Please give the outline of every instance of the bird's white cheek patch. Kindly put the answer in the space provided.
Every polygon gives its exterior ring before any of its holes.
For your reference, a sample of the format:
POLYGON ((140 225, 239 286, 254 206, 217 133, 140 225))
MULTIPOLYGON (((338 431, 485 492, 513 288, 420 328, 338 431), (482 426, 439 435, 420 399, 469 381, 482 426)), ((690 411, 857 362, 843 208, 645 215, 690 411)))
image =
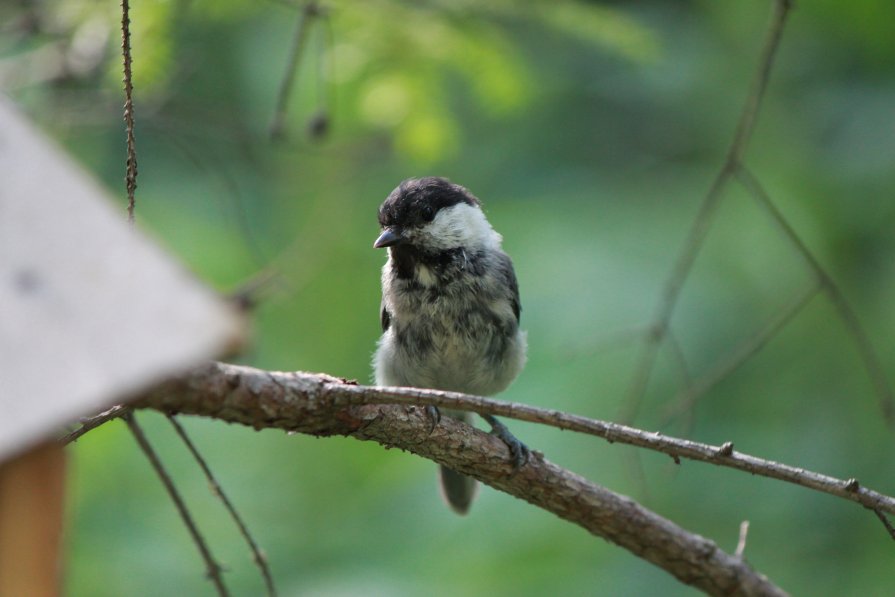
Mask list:
POLYGON ((460 203, 440 210, 433 221, 426 227, 425 231, 432 240, 433 244, 446 249, 462 246, 483 246, 497 248, 500 244, 501 236, 494 231, 479 208, 464 203, 460 203))

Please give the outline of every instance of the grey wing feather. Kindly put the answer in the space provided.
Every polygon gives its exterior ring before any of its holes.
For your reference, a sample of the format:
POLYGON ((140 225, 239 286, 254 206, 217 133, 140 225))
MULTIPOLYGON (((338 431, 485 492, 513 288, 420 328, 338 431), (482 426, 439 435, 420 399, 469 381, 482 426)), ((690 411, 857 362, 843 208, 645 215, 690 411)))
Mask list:
POLYGON ((381 304, 380 317, 381 327, 383 332, 386 332, 390 326, 391 316, 384 303, 381 304))
POLYGON ((506 283, 509 293, 509 299, 518 324, 520 320, 521 308, 518 283, 512 263, 511 259, 508 255, 501 253, 498 259, 498 268, 506 283))

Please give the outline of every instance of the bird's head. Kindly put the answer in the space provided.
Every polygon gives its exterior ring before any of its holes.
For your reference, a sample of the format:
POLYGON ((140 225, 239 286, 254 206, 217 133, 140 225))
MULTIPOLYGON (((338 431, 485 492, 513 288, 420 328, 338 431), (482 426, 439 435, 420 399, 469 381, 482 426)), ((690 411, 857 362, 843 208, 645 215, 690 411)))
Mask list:
POLYGON ((390 193, 379 209, 378 217, 382 232, 373 244, 374 248, 410 246, 419 251, 433 253, 461 248, 472 250, 499 247, 501 238, 491 227, 484 215, 479 200, 464 188, 438 176, 406 180, 390 193))

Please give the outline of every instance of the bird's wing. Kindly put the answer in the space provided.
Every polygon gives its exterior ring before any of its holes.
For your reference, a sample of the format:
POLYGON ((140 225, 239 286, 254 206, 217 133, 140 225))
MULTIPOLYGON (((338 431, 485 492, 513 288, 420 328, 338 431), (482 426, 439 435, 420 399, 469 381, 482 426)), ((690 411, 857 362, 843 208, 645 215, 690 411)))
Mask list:
POLYGON ((391 315, 387 309, 384 300, 381 304, 380 315, 380 319, 382 330, 384 333, 389 329, 391 320, 391 315))
POLYGON ((503 253, 500 253, 497 264, 498 271, 505 281, 512 309, 518 323, 520 320, 521 308, 518 284, 512 262, 509 256, 503 253))

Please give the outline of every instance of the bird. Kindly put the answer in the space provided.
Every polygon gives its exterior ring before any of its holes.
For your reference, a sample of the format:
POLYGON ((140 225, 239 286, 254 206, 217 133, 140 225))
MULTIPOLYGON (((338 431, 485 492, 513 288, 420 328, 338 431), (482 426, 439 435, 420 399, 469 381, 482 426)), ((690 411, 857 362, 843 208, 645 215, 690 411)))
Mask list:
MULTIPOLYGON (((527 336, 520 326, 521 310, 518 283, 511 258, 501 249, 502 237, 490 225, 477 198, 465 188, 439 176, 405 179, 387 197, 378 209, 380 232, 372 247, 387 250, 388 256, 382 270, 381 335, 372 361, 376 385, 437 389, 490 397, 506 389, 520 373, 526 362, 527 336)), ((467 514, 477 490, 476 480, 440 465, 440 482, 443 498, 457 514, 467 514)), ((515 473, 528 461, 529 450, 493 415, 482 415, 495 435, 509 447, 515 473)), ((445 410, 445 415, 471 424, 471 413, 445 410)), ((440 420, 439 410, 429 407, 434 427, 440 420)))

